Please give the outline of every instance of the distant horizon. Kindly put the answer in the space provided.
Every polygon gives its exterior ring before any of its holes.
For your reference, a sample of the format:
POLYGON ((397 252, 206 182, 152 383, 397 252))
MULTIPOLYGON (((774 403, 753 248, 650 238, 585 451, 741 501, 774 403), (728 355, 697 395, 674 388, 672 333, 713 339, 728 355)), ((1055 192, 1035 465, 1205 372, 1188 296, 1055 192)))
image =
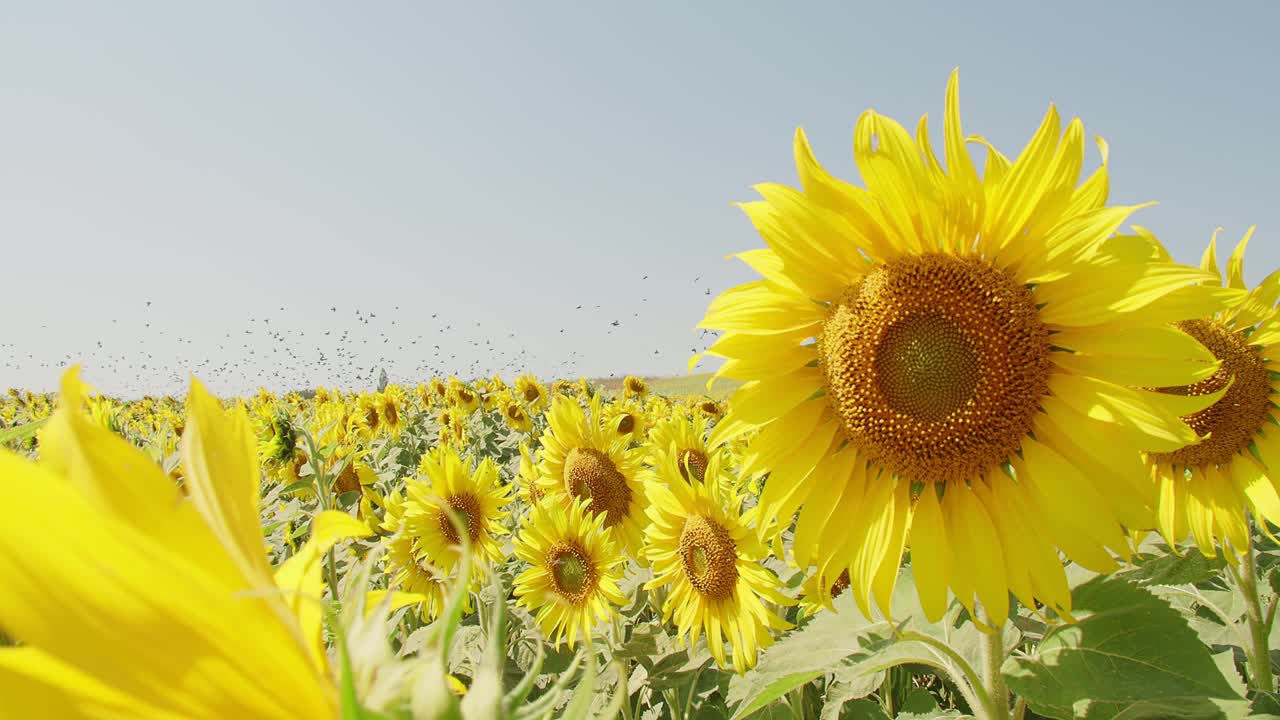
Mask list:
POLYGON ((305 7, 249 4, 108 6, 81 1, 15 5, 0 28, 0 70, 8 103, 0 123, 0 247, 7 297, 22 303, 0 330, 0 386, 53 391, 65 366, 81 363, 86 381, 114 396, 183 393, 192 374, 223 397, 293 387, 373 385, 378 366, 403 383, 432 375, 677 376, 714 337, 694 329, 713 296, 753 275, 729 255, 764 245, 734 202, 754 199, 758 181, 797 185, 791 143, 795 127, 804 127, 820 160, 835 174, 860 185, 850 148, 855 119, 871 107, 913 129, 922 114, 939 127, 947 76, 959 66, 963 125, 1014 156, 1034 132, 1050 102, 1086 123, 1086 172, 1099 164, 1095 134, 1111 144, 1111 203, 1160 202, 1130 219, 1156 232, 1179 261, 1196 264, 1214 228, 1222 225, 1219 263, 1249 225, 1259 225, 1245 262, 1251 284, 1280 266, 1280 140, 1276 131, 1279 4, 1259 2, 1177 9, 1152 2, 1037 7, 978 4, 961 12, 925 7, 825 3, 797 7, 654 3, 641 8, 311 3, 305 7))

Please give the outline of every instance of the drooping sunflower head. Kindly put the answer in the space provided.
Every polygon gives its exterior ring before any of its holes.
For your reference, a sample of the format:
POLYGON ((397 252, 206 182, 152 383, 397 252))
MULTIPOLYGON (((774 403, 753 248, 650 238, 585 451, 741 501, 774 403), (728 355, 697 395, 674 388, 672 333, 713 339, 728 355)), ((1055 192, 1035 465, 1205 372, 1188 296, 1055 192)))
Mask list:
POLYGON ((600 397, 593 398, 587 412, 572 398, 557 395, 547 415, 548 425, 542 436, 537 471, 539 488, 548 496, 559 494, 588 501, 591 511, 604 516, 604 526, 612 529, 627 552, 637 557, 641 545, 647 501, 642 481, 638 477, 643 455, 642 448, 630 448, 629 436, 619 436, 607 423, 600 397))
POLYGON ((589 638, 594 624, 610 617, 626 601, 618 586, 626 560, 612 532, 604 526, 604 516, 590 512, 585 501, 561 496, 554 502, 543 502, 531 510, 514 542, 514 554, 530 566, 515 579, 514 592, 518 604, 530 609, 545 636, 558 646, 564 641, 573 647, 579 638, 589 638))
MULTIPOLYGON (((1276 494, 1280 477, 1280 412, 1276 412, 1276 395, 1280 391, 1270 367, 1280 356, 1280 323, 1274 306, 1280 295, 1280 270, 1249 291, 1243 279, 1243 255, 1253 231, 1252 227, 1233 251, 1228 264, 1226 287, 1247 292, 1213 316, 1177 322, 1176 327, 1199 342, 1222 364, 1212 376, 1184 386, 1158 388, 1160 392, 1191 398, 1211 395, 1218 401, 1183 417, 1199 438, 1177 449, 1146 454, 1149 471, 1157 486, 1159 529, 1170 543, 1180 542, 1190 534, 1203 555, 1215 557, 1219 543, 1229 547, 1224 557, 1234 564, 1247 547, 1249 531, 1245 509, 1251 510, 1261 523, 1280 524, 1280 495, 1276 494)), ((1223 281, 1216 260, 1216 230, 1202 259, 1201 268, 1213 276, 1207 284, 1221 285, 1223 281)))
POLYGON ((743 497, 727 490, 718 459, 711 462, 704 482, 691 484, 683 480, 673 455, 646 486, 652 498, 648 512, 652 521, 646 530, 646 555, 653 569, 654 578, 645 587, 671 586, 663 607, 664 620, 675 617, 679 635, 687 635, 692 645, 704 631, 709 649, 721 667, 726 665, 725 642, 731 645, 732 666, 740 674, 755 665, 759 649, 773 643, 772 631, 790 627, 761 601, 782 605, 793 603, 780 593, 780 583, 774 575, 758 563, 769 553, 741 512, 743 497))
POLYGON ((623 385, 623 392, 624 398, 635 398, 643 400, 650 390, 647 383, 643 378, 629 375, 625 377, 623 385))
POLYGON ((739 255, 764 278, 729 290, 712 303, 701 326, 723 332, 707 353, 726 359, 715 375, 743 381, 711 438, 714 446, 753 432, 742 467, 748 477, 769 472, 761 497, 762 514, 787 520, 800 509, 794 553, 828 578, 848 569, 852 594, 866 613, 872 592, 885 609, 909 534, 922 601, 930 618, 940 618, 951 589, 969 609, 979 598, 995 623, 1005 620, 1010 590, 1025 603, 1040 601, 1064 610, 1070 604, 1057 551, 1099 572, 1115 568, 1113 553, 1128 553, 1126 528, 1152 526, 1150 487, 1141 478, 1138 449, 1175 449, 1196 436, 1180 418, 1211 402, 1138 389, 1197 382, 1216 372, 1212 354, 1167 323, 1210 312, 1236 291, 1192 285, 1208 276, 1203 270, 1175 265, 1150 233, 1116 234, 1135 207, 1107 207, 1107 151, 1100 168, 1079 185, 1085 143, 1082 124, 1074 119, 1064 129, 1053 107, 1024 151, 1012 162, 981 138, 968 140, 961 129, 956 75, 947 90, 943 163, 935 154, 923 118, 914 137, 894 121, 868 110, 854 129, 854 155, 866 189, 836 179, 817 163, 802 132, 796 134, 795 153, 803 190, 768 184, 757 187, 764 200, 742 204, 768 247, 739 255), (966 143, 986 145, 986 165, 980 176, 966 143))
POLYGON ((492 563, 503 559, 498 539, 507 532, 503 524, 511 489, 499 482, 497 467, 488 457, 476 465, 452 448, 439 448, 422 456, 420 467, 423 479, 405 482, 407 499, 403 516, 406 533, 413 537, 430 562, 437 567, 450 570, 461 560, 464 528, 475 566, 482 572, 492 563))

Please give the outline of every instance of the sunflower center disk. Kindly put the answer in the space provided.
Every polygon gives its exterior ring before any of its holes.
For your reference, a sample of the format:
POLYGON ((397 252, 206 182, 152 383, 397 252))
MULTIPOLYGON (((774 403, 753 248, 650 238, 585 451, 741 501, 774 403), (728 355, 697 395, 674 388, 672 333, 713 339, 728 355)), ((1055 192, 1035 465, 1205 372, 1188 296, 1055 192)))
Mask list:
POLYGON ((632 500, 632 492, 625 478, 606 453, 590 448, 574 448, 568 453, 565 463, 565 478, 569 491, 577 497, 591 500, 591 508, 593 512, 605 514, 605 527, 611 527, 624 520, 632 500))
POLYGON ((692 586, 706 597, 713 599, 724 599, 730 597, 736 588, 738 576, 736 547, 732 539, 724 528, 713 520, 696 514, 687 519, 680 538, 680 553, 685 574, 692 586))
POLYGON ((693 449, 684 449, 679 452, 678 463, 682 477, 687 481, 691 481, 695 479, 700 482, 704 482, 708 461, 707 456, 699 450, 693 449))
POLYGON ((586 554, 580 549, 570 544, 557 544, 548 551, 548 566, 559 594, 575 604, 582 604, 594 589, 595 577, 594 565, 586 554))
POLYGON ((1030 430, 1051 373, 1049 334, 1039 317, 1031 291, 983 259, 931 254, 905 257, 881 266, 850 287, 833 303, 818 339, 819 358, 832 404, 850 439, 870 458, 901 477, 928 482, 973 479, 1004 462, 1030 430))
POLYGON ((1184 417, 1184 421, 1200 436, 1209 435, 1205 440, 1170 453, 1153 453, 1150 458, 1156 462, 1187 466, 1217 465, 1229 463, 1235 454, 1246 449, 1263 422, 1267 419, 1270 408, 1270 377, 1264 361, 1243 335, 1218 322, 1206 320, 1192 320, 1175 323, 1177 327, 1193 337, 1208 349, 1221 363, 1219 370, 1210 377, 1185 387, 1159 388, 1162 393, 1189 396, 1201 396, 1219 391, 1230 383, 1230 387, 1219 401, 1204 410, 1184 417))
MULTIPOLYGON (((479 534, 479 525, 476 519, 480 512, 476 498, 470 495, 453 495, 446 499, 446 504, 458 517, 459 522, 466 526, 469 542, 477 541, 479 534)), ((447 513, 442 512, 439 517, 440 530, 450 545, 461 545, 461 539, 454 524, 447 513)))

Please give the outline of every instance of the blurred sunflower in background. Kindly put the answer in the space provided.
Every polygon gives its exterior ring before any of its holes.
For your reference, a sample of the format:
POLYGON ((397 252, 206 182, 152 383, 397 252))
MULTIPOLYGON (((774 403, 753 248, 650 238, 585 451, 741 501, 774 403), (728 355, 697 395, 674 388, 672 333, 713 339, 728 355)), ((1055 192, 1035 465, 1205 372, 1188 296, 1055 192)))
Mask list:
POLYGON ((518 604, 529 609, 545 636, 558 647, 564 642, 573 647, 580 637, 589 642, 594 624, 609 619, 626 600, 617 584, 622 578, 626 560, 613 534, 605 525, 605 516, 590 512, 585 501, 565 498, 565 504, 544 503, 533 507, 515 539, 514 554, 530 566, 515 579, 514 592, 518 604))
POLYGON ((604 422, 602 403, 599 397, 593 398, 587 412, 571 398, 557 395, 547 415, 548 425, 542 435, 537 472, 539 489, 546 495, 561 494, 588 501, 591 511, 604 516, 604 527, 612 529, 619 543, 635 558, 642 544, 647 502, 642 482, 638 477, 644 450, 630 447, 630 436, 620 436, 604 422))
POLYGON ((832 609, 832 601, 848 590, 849 584, 848 570, 844 570, 833 580, 829 580, 816 573, 809 575, 801 585, 801 594, 799 600, 800 612, 806 616, 813 615, 823 609, 832 609))
POLYGON ((642 401, 648 395, 649 389, 648 385, 644 379, 636 376, 629 375, 625 377, 623 384, 623 395, 624 399, 629 399, 634 398, 642 401))
MULTIPOLYGON (((1248 511, 1252 511, 1261 526, 1280 523, 1280 495, 1276 494, 1280 471, 1280 416, 1275 400, 1279 389, 1269 365, 1280 359, 1280 322, 1274 306, 1280 295, 1280 270, 1225 308, 1201 319, 1179 321, 1175 326, 1201 343, 1222 364, 1214 375, 1187 386, 1159 388, 1160 392, 1183 397, 1219 396, 1213 405, 1183 417, 1198 436, 1197 440, 1177 449, 1146 454, 1149 474, 1158 488, 1158 528, 1171 545, 1183 541, 1189 533, 1204 556, 1216 556, 1218 543, 1224 543, 1231 552, 1223 553, 1229 562, 1236 563, 1249 544, 1248 511)), ((1244 253, 1253 231, 1251 227, 1230 256, 1226 276, 1226 287, 1244 291, 1244 253)), ((1223 281, 1216 259, 1216 230, 1202 259, 1201 268, 1212 276, 1205 284, 1221 285, 1223 281)))
POLYGON ((1202 270, 1173 264, 1150 233, 1115 234, 1136 207, 1109 207, 1106 145, 1101 168, 1078 186, 1086 141, 1079 119, 1063 127, 1055 107, 1013 163, 979 137, 967 140, 960 123, 957 74, 948 84, 943 128, 946 169, 935 156, 923 118, 914 139, 900 124, 869 110, 858 119, 853 153, 866 189, 835 179, 816 162, 802 131, 795 135, 795 155, 803 191, 768 183, 756 187, 764 200, 741 204, 768 246, 738 255, 764 278, 730 289, 713 301, 700 327, 724 331, 707 353, 727 359, 715 375, 744 381, 712 435, 713 446, 755 431, 742 464, 745 474, 769 473, 760 498, 761 514, 787 519, 800 510, 793 543, 796 560, 831 578, 848 569, 851 592, 865 614, 873 595, 886 612, 908 535, 921 603, 931 621, 942 617, 950 589, 972 614, 977 599, 994 625, 1006 621, 1011 591, 1022 603, 1069 611, 1070 597, 1058 551, 1090 570, 1109 572, 1130 550, 1126 529, 1154 526, 1150 482, 1132 470, 1141 450, 1173 451, 1197 438, 1181 418, 1214 403, 1220 395, 1182 397, 1136 388, 1192 384, 1215 374, 1213 354, 1168 323, 1208 314, 1239 291, 1190 285, 1211 276, 1202 270), (970 140, 987 146, 985 171, 980 177, 966 145, 970 140))
POLYGON ((740 674, 754 666, 760 649, 773 643, 772 631, 792 627, 761 601, 786 606, 794 603, 780 592, 780 581, 759 563, 769 553, 741 512, 744 497, 728 491, 722 480, 719 460, 713 460, 702 483, 690 483, 684 480, 675 456, 670 456, 660 470, 660 479, 646 484, 652 501, 648 511, 651 521, 646 531, 645 553, 653 568, 653 579, 644 585, 648 589, 671 586, 662 608, 664 620, 674 619, 679 635, 688 637, 690 645, 696 644, 701 633, 705 632, 709 650, 721 668, 726 666, 725 642, 731 646, 732 666, 740 674))
POLYGON ((533 421, 521 403, 511 396, 507 395, 500 399, 499 405, 505 422, 510 428, 519 432, 527 433, 533 431, 533 421))
POLYGON ((642 441, 648 431, 648 418, 644 408, 640 403, 631 401, 612 403, 607 406, 605 424, 619 437, 626 438, 633 441, 642 441))

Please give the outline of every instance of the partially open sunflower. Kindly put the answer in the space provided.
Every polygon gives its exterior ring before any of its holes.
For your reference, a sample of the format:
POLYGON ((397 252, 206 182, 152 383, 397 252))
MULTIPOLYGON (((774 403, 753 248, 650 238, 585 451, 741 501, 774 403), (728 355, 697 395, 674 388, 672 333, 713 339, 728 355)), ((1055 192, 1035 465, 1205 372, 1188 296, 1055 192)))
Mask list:
MULTIPOLYGON (((1250 509, 1260 522, 1280 523, 1280 495, 1276 494, 1280 471, 1280 416, 1274 401, 1280 390, 1270 367, 1280 359, 1280 321, 1274 307, 1280 295, 1280 270, 1225 308, 1209 317, 1178 322, 1179 328, 1199 341, 1222 363, 1217 374, 1188 386, 1161 388, 1162 392, 1185 396, 1213 395, 1221 398, 1215 404, 1183 418, 1200 436, 1197 441, 1172 451, 1150 453, 1145 457, 1159 496, 1158 519, 1161 532, 1173 544, 1191 536, 1203 555, 1216 556, 1218 543, 1225 543, 1232 552, 1223 553, 1234 564, 1249 542, 1247 514, 1250 509)), ((1245 291, 1243 256, 1253 230, 1249 230, 1232 253, 1227 268, 1227 287, 1245 291)), ((1201 267, 1214 276, 1208 283, 1221 286, 1222 280, 1216 260, 1216 231, 1203 257, 1201 267)))
POLYGON ((787 518, 801 508, 795 531, 794 556, 827 579, 848 571, 851 591, 865 613, 873 595, 886 612, 903 550, 909 541, 921 601, 930 619, 943 616, 949 588, 970 611, 978 598, 993 623, 1007 619, 1009 595, 1067 611, 1070 599, 1058 551, 1091 570, 1108 571, 1129 550, 1125 528, 1153 526, 1151 484, 1132 469, 1139 450, 1172 451, 1196 439, 1181 418, 1210 405, 1218 396, 1175 396, 1139 388, 1192 384, 1211 377, 1218 367, 1210 351, 1168 323, 1209 314, 1237 291, 1194 285, 1211 274, 1172 263, 1156 239, 1142 229, 1116 234, 1135 207, 1108 207, 1107 150, 1101 140, 1102 166, 1078 186, 1086 141, 1079 119, 1065 126, 1052 106, 1026 148, 1012 163, 980 137, 966 137, 961 128, 956 74, 947 89, 944 123, 945 170, 933 150, 924 118, 914 137, 892 120, 868 110, 856 123, 853 152, 866 189, 835 179, 817 163, 802 131, 795 136, 795 154, 803 190, 768 183, 757 187, 764 200, 741 205, 768 246, 738 255, 764 278, 730 289, 714 300, 700 326, 724 332, 707 353, 728 359, 716 374, 746 382, 731 398, 728 414, 713 432, 713 445, 753 432, 743 471, 769 474, 761 496, 762 513, 787 518), (967 143, 986 146, 986 167, 980 176, 967 143))

